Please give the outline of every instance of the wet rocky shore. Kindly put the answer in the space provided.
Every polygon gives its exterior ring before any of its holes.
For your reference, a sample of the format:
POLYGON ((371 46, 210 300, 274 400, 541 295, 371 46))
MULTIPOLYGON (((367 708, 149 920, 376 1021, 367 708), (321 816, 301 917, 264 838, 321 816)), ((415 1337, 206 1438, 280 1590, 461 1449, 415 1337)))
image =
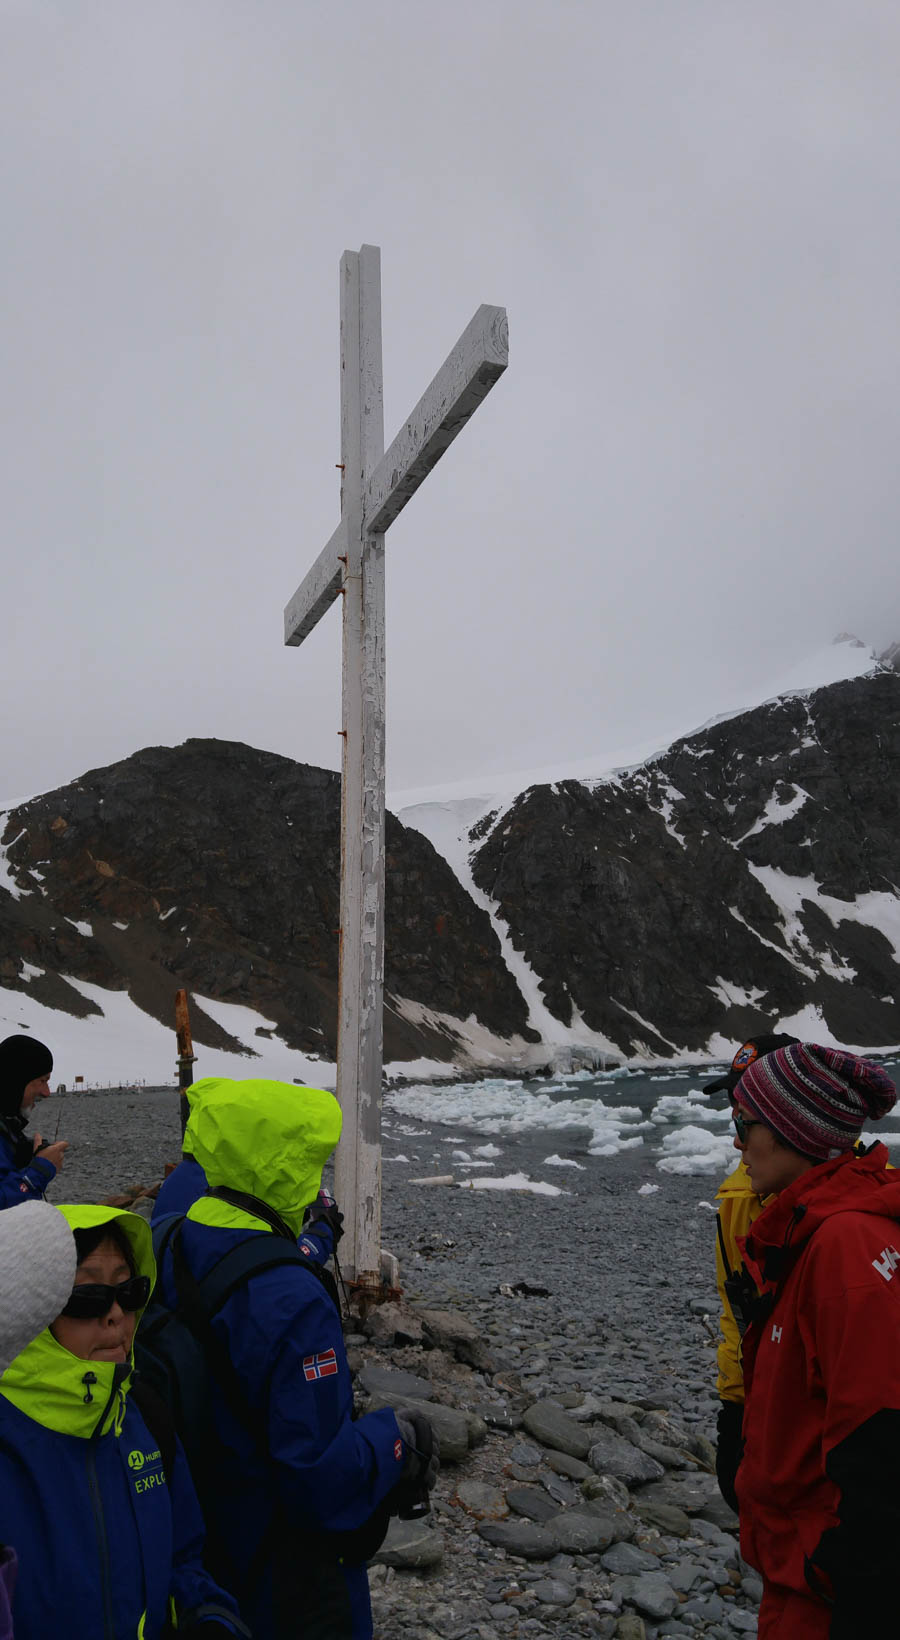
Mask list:
MULTIPOLYGON (((566 1165, 553 1170, 561 1195, 412 1183, 408 1168, 385 1163, 384 1244, 400 1261, 402 1300, 353 1323, 347 1339, 360 1407, 422 1401, 441 1433, 445 1462, 425 1521, 395 1524, 371 1571, 377 1640, 493 1640, 546 1635, 628 1640, 701 1636, 724 1640, 755 1631, 759 1580, 739 1559, 734 1519, 719 1497, 713 1472, 716 1310, 713 1265, 713 1178, 660 1174, 647 1150, 592 1157, 568 1135, 504 1137, 502 1170, 533 1175, 555 1145, 566 1165)), ((91 1199, 158 1176, 179 1148, 176 1100, 163 1096, 96 1095, 74 1099, 62 1122, 73 1147, 53 1199, 91 1199)), ((447 1150, 411 1120, 403 1142, 436 1159, 420 1173, 447 1173, 447 1150)))

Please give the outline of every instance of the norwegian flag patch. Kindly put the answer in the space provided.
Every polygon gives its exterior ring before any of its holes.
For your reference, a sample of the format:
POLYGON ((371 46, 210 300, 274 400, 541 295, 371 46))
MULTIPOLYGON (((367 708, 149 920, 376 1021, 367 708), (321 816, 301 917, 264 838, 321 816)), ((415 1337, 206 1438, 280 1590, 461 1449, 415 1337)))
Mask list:
POLYGON ((336 1375, 338 1371, 338 1365, 333 1347, 327 1351, 314 1354, 303 1359, 304 1376, 307 1381, 314 1381, 324 1377, 336 1375))

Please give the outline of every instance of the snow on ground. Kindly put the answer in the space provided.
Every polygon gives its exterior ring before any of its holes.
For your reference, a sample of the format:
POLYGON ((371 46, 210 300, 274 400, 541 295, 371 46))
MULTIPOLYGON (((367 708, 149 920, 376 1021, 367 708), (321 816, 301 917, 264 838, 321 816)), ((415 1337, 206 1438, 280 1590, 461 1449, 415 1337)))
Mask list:
MULTIPOLYGON (((82 1076, 85 1086, 165 1085, 176 1081, 176 1048, 174 1026, 170 1031, 134 1004, 125 992, 114 992, 69 976, 69 984, 103 1011, 80 1019, 44 1005, 24 993, 0 988, 0 1036, 26 1031, 48 1044, 54 1057, 53 1080, 73 1089, 76 1076, 82 1076)), ((217 1021, 247 1047, 244 1055, 196 1046, 195 1076, 259 1077, 335 1088, 333 1064, 318 1062, 287 1048, 280 1040, 255 1036, 256 1029, 272 1030, 273 1024, 250 1009, 198 999, 217 1021)))
MULTIPOLYGON (((775 868, 750 865, 749 868, 782 913, 789 937, 803 948, 808 945, 799 927, 799 915, 803 900, 809 900, 822 910, 836 929, 841 921, 854 921, 881 932, 893 948, 896 960, 900 963, 900 900, 892 894, 877 891, 861 894, 851 901, 824 894, 814 878, 793 876, 775 868)), ((845 969, 839 971, 841 978, 851 977, 852 971, 845 969)))
POLYGON ((531 1180, 529 1176, 523 1173, 518 1173, 502 1177, 480 1177, 458 1182, 460 1188, 475 1189, 487 1189, 503 1191, 523 1191, 544 1196, 558 1196, 566 1193, 561 1188, 545 1182, 531 1180))

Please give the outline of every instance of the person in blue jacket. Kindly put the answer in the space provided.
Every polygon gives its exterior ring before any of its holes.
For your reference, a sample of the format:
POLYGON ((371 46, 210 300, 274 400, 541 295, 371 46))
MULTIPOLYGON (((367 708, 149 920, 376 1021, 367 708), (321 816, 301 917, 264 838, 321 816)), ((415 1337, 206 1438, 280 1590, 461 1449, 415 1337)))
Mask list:
POLYGON ((0 1042, 0 1209, 12 1207, 28 1200, 40 1199, 62 1166, 67 1140, 44 1144, 40 1134, 31 1137, 25 1131, 28 1118, 36 1102, 49 1096, 49 1079, 53 1065, 52 1053, 43 1043, 30 1036, 18 1033, 0 1042))
POLYGON ((204 1525, 184 1455, 174 1443, 168 1471, 161 1447, 129 1393, 135 1324, 149 1296, 155 1272, 149 1227, 139 1216, 109 1207, 60 1207, 74 1235, 77 1263, 74 1284, 62 1312, 8 1364, 0 1379, 0 1541, 13 1542, 19 1560, 12 1609, 15 1640, 43 1640, 61 1634, 68 1640, 161 1640, 176 1628, 179 1636, 249 1635, 233 1599, 203 1567, 204 1525))
MULTIPOLYGON (((315 1264, 326 1265, 333 1256, 343 1234, 343 1215, 328 1192, 320 1189, 314 1202, 306 1208, 297 1244, 302 1254, 315 1264)), ((207 1193, 208 1181, 204 1168, 188 1150, 183 1150, 181 1160, 165 1178, 157 1193, 151 1215, 151 1225, 155 1227, 166 1217, 186 1214, 194 1203, 207 1193)), ((207 1078, 194 1083, 190 1093, 194 1100, 214 1096, 214 1089, 221 1085, 221 1079, 207 1078)))
MULTIPOLYGON (((210 1396, 217 1441, 214 1471, 202 1485, 217 1570, 235 1592, 258 1640, 371 1640, 372 1622, 363 1537, 399 1482, 433 1484, 436 1469, 415 1414, 382 1409, 353 1420, 352 1388, 338 1311, 312 1270, 296 1261, 257 1271, 228 1297, 210 1323, 254 1422, 238 1415, 232 1389, 211 1377, 210 1396)), ((173 1309, 178 1301, 172 1263, 178 1256, 198 1283, 227 1251, 250 1236, 299 1236, 305 1207, 316 1200, 324 1165, 340 1135, 341 1111, 332 1093, 265 1080, 208 1079, 187 1090, 191 1109, 184 1145, 203 1169, 211 1190, 192 1204, 179 1229, 177 1255, 170 1240, 161 1258, 163 1299, 173 1309)))

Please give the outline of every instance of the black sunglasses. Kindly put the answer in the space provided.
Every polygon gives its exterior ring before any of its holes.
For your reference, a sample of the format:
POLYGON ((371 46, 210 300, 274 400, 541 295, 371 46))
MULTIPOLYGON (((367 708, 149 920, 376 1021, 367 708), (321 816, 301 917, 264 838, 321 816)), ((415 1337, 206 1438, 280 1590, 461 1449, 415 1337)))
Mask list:
POLYGON ((749 1131, 755 1125, 766 1125, 759 1120, 745 1117, 739 1107, 735 1105, 732 1109, 732 1120, 741 1144, 746 1144, 749 1131))
POLYGON ((147 1276, 134 1276, 117 1285, 93 1284, 83 1284, 74 1287, 70 1299, 61 1313, 65 1316, 78 1319, 95 1319, 106 1315, 116 1302, 124 1312, 136 1312, 147 1305, 152 1284, 147 1276))

